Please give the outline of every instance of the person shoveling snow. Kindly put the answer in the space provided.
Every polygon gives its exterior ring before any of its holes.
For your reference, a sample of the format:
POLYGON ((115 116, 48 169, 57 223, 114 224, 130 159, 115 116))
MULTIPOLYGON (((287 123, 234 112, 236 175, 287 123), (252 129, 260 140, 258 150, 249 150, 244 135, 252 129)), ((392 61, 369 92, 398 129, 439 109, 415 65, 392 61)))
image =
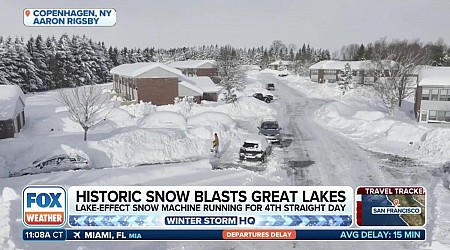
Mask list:
POLYGON ((218 157, 219 154, 218 150, 219 152, 219 139, 217 133, 215 133, 214 136, 213 145, 213 149, 210 151, 214 152, 214 156, 217 157, 218 157))

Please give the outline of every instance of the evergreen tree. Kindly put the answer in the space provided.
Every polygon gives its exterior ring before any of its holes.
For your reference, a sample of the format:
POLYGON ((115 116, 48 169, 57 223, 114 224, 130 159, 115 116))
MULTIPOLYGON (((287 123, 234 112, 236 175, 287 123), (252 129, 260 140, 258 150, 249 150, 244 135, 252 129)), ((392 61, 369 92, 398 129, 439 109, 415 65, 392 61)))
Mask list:
POLYGON ((365 60, 365 56, 366 52, 365 48, 363 44, 362 43, 356 53, 355 58, 354 56, 353 60, 358 61, 365 60))

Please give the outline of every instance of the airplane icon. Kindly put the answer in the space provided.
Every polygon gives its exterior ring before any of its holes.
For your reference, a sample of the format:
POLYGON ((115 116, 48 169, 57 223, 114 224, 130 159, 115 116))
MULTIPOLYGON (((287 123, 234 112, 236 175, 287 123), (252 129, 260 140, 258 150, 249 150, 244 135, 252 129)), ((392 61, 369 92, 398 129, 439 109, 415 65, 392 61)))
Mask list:
POLYGON ((80 239, 80 231, 76 232, 74 232, 74 240, 76 238, 80 239))

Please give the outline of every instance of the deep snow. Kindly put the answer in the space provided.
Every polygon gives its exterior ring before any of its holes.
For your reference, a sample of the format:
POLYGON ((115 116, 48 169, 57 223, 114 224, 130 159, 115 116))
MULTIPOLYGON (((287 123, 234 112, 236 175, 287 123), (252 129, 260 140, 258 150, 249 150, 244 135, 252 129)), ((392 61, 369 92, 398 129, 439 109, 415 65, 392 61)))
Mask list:
POLYGON ((0 140, 0 174, 5 177, 10 169, 21 169, 34 160, 45 155, 63 152, 83 155, 90 160, 93 170, 67 171, 1 179, 0 188, 3 192, 0 201, 0 223, 0 249, 46 249, 54 247, 54 243, 28 243, 21 240, 20 192, 23 187, 32 184, 93 185, 348 185, 354 188, 359 185, 424 185, 428 191, 428 239, 425 243, 395 242, 132 242, 111 244, 102 242, 64 243, 66 249, 289 249, 294 248, 317 249, 353 249, 357 248, 374 249, 445 249, 450 247, 450 203, 450 192, 442 185, 444 177, 440 164, 448 159, 448 127, 417 124, 408 110, 411 102, 406 102, 403 109, 396 110, 394 118, 389 116, 379 100, 370 89, 360 88, 348 91, 345 95, 335 85, 311 83, 308 79, 292 75, 278 78, 277 71, 265 70, 248 72, 248 86, 239 94, 239 101, 235 104, 206 102, 201 105, 180 102, 176 104, 157 107, 144 103, 116 107, 97 125, 89 133, 88 142, 82 142, 82 131, 79 126, 67 118, 67 112, 55 99, 56 92, 52 91, 27 95, 26 101, 27 126, 15 139, 0 140), (274 151, 264 168, 256 170, 257 164, 237 163, 238 149, 244 138, 258 132, 257 126, 264 117, 277 117, 285 138, 282 147, 274 147, 274 151), (210 159, 213 133, 219 133, 222 155, 220 159, 210 159), (250 96, 256 92, 275 94, 276 99, 273 103, 267 104, 250 96), (276 90, 270 93, 264 87, 267 82, 275 82, 276 90), (413 159, 391 157, 382 153, 399 154, 413 159), (214 164, 225 166, 223 170, 211 170, 214 164))

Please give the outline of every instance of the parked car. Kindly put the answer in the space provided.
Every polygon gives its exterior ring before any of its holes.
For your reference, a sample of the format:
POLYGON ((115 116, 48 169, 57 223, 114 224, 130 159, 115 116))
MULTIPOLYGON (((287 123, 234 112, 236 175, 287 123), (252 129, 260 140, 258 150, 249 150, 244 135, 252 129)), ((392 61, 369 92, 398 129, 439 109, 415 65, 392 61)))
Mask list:
POLYGON ((11 176, 20 176, 30 174, 47 173, 56 171, 75 170, 84 169, 89 168, 89 162, 84 158, 80 156, 76 155, 72 155, 60 154, 62 155, 57 155, 36 160, 32 163, 30 167, 19 170, 20 171, 10 173, 11 176))
POLYGON ((274 83, 269 83, 267 84, 266 85, 266 89, 269 90, 275 90, 275 86, 274 83))
POLYGON ((283 77, 290 75, 289 74, 289 72, 287 71, 281 71, 283 72, 279 72, 278 75, 278 76, 283 77))
POLYGON ((275 118, 266 118, 262 120, 260 127, 258 127, 259 131, 259 134, 264 135, 269 142, 274 143, 281 143, 282 139, 282 134, 281 136, 280 130, 282 129, 275 118))
POLYGON ((273 100, 273 96, 271 95, 264 95, 261 93, 256 93, 252 96, 258 99, 267 103, 269 103, 273 100))
POLYGON ((258 161, 265 162, 267 161, 267 157, 271 154, 272 150, 272 146, 263 135, 254 135, 253 136, 249 136, 243 143, 240 149, 239 155, 239 159, 242 160, 254 160, 258 161))

